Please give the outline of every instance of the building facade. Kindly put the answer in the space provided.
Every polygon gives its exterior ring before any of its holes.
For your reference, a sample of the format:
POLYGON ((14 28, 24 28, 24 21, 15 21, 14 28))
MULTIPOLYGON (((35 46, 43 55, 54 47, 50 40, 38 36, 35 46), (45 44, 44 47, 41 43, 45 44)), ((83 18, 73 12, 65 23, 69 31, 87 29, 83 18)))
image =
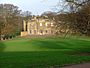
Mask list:
POLYGON ((53 18, 53 20, 48 19, 47 17, 45 18, 38 17, 34 17, 30 19, 26 22, 27 21, 23 20, 23 31, 21 32, 21 36, 34 35, 50 35, 54 34, 55 28, 54 30, 54 26, 55 22, 53 18))

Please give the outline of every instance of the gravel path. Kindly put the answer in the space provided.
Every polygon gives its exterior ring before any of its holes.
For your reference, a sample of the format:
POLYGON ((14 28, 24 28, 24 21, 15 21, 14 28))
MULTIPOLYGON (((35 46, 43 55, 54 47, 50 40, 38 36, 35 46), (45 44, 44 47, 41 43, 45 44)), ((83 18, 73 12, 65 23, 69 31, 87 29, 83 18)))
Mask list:
POLYGON ((73 65, 69 66, 61 67, 62 68, 90 68, 90 63, 84 63, 82 64, 73 65))

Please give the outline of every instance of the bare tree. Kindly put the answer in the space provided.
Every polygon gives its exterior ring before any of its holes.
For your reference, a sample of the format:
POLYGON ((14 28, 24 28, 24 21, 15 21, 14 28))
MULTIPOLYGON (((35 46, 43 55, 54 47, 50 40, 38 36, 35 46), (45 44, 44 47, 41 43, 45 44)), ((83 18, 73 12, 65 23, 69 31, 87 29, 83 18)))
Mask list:
POLYGON ((2 19, 0 19, 1 20, 3 20, 2 24, 0 21, 0 23, 5 26, 1 26, 1 30, 0 28, 1 32, 1 35, 10 35, 15 34, 18 26, 18 23, 20 23, 19 19, 20 15, 20 11, 22 10, 18 10, 18 7, 13 5, 14 4, 0 4, 0 11, 1 9, 0 13, 0 17, 2 17, 2 19))
MULTIPOLYGON (((75 32, 73 33, 77 33, 84 34, 90 36, 90 1, 88 0, 66 0, 66 2, 64 6, 63 7, 62 13, 60 10, 57 16, 57 25, 58 27, 62 27, 64 26, 67 27, 65 26, 69 27, 66 29, 68 29, 72 32, 71 33, 75 32), (66 13, 65 11, 67 7, 69 9, 66 13), (62 26, 63 21, 64 23, 62 26)), ((61 30, 61 29, 62 28, 58 29, 61 30)))

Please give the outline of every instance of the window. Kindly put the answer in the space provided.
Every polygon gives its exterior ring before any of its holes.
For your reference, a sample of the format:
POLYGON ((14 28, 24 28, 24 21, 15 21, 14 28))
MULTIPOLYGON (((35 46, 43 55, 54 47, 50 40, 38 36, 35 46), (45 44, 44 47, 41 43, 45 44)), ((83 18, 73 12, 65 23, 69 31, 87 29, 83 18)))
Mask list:
POLYGON ((51 26, 53 26, 53 23, 51 23, 51 26))
POLYGON ((42 29, 40 32, 41 33, 43 33, 42 29))
POLYGON ((32 32, 32 30, 30 30, 30 35, 32 32))
POLYGON ((42 26, 42 23, 40 23, 40 26, 42 26))
POLYGON ((45 23, 46 26, 49 26, 47 25, 49 24, 45 23))
POLYGON ((27 23, 26 25, 26 32, 27 30, 27 23))
POLYGON ((51 34, 53 34, 53 30, 51 30, 51 34))
POLYGON ((47 30, 44 31, 47 33, 47 30))
POLYGON ((34 34, 36 34, 36 30, 34 30, 34 34))

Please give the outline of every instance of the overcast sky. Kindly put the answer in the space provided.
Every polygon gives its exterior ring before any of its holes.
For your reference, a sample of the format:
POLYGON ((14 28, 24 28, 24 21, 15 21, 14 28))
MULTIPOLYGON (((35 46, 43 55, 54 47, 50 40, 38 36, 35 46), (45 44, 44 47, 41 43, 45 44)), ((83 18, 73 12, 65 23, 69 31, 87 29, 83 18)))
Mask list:
POLYGON ((24 11, 28 11, 27 10, 32 12, 32 14, 37 15, 42 13, 46 11, 52 11, 52 8, 57 5, 58 1, 59 0, 0 0, 0 3, 4 3, 2 4, 6 3, 7 5, 7 3, 11 4, 15 4, 13 5, 20 7, 18 8, 24 11))

